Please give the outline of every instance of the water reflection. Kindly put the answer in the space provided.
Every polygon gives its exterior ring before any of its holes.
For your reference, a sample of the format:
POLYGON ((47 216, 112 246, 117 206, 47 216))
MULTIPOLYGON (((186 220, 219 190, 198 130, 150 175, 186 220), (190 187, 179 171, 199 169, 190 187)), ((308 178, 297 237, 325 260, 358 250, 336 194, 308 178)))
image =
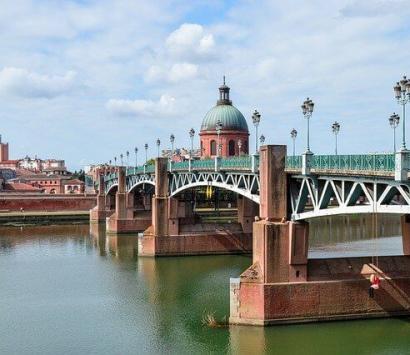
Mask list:
POLYGON ((369 215, 355 215, 324 217, 309 220, 310 229, 309 232, 309 257, 315 258, 320 257, 360 256, 383 255, 402 255, 401 232, 400 216, 394 215, 380 215, 375 216, 369 215))
MULTIPOLYGON (((410 324, 402 320, 383 320, 367 322, 345 322, 268 328, 237 326, 227 328, 213 329, 202 326, 201 320, 205 312, 213 312, 218 320, 229 314, 229 278, 238 276, 252 262, 248 256, 221 256, 137 258, 138 236, 106 236, 104 226, 85 226, 46 226, 21 228, 0 228, 0 312, 3 320, 0 324, 0 353, 26 354, 85 353, 108 354, 159 353, 215 353, 252 354, 275 353, 280 354, 377 353, 406 353, 410 345, 410 324)), ((311 231, 311 245, 313 252, 323 255, 344 245, 366 246, 371 239, 371 224, 368 219, 314 220, 311 231)), ((389 245, 400 231, 399 220, 394 217, 385 219, 381 234, 389 245)))

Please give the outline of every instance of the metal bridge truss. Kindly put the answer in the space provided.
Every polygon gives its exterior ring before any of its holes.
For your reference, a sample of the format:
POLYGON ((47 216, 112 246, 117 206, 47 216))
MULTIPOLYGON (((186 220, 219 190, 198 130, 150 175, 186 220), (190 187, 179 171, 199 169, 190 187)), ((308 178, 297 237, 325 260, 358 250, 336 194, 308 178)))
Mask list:
POLYGON ((259 188, 260 190, 259 174, 246 172, 180 172, 178 173, 173 173, 170 177, 170 196, 173 196, 187 189, 199 186, 212 186, 221 188, 235 192, 248 198, 257 203, 259 203, 259 188))
MULTIPOLYGON (((259 174, 247 172, 212 172, 173 172, 169 174, 169 195, 173 196, 187 189, 202 186, 212 186, 221 188, 235 192, 248 198, 259 204, 259 190, 260 186, 259 179, 259 174)), ((147 184, 155 185, 155 174, 136 174, 126 176, 126 191, 129 192, 138 185, 147 184)), ((114 187, 118 186, 118 177, 106 181, 105 192, 109 193, 114 187)))
POLYGON ((334 215, 364 213, 381 213, 410 214, 410 182, 398 182, 391 179, 330 176, 309 176, 297 175, 291 177, 289 186, 290 210, 292 220, 301 220, 316 217, 334 215))

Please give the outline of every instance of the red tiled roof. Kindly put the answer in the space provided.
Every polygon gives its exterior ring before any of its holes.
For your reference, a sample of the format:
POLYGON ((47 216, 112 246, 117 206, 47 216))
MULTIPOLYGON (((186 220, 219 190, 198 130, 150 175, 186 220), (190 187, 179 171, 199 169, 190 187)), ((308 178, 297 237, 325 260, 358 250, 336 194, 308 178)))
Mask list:
POLYGON ((84 183, 84 182, 78 179, 74 179, 70 180, 64 181, 64 184, 67 185, 83 185, 84 183))
POLYGON ((35 191, 40 192, 43 190, 41 189, 28 184, 22 183, 16 182, 18 183, 5 183, 5 187, 4 190, 7 191, 35 191))

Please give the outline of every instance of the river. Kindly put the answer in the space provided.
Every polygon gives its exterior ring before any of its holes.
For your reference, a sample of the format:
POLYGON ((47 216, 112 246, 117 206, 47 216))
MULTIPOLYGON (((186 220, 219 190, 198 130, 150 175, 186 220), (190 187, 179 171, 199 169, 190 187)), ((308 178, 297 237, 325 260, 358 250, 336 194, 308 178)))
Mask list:
MULTIPOLYGON (((202 325, 201 321, 205 313, 214 313, 219 320, 229 314, 229 277, 236 277, 250 265, 250 256, 213 256, 154 258, 137 258, 137 236, 106 237, 101 229, 91 237, 88 226, 0 227, 0 354, 206 354, 213 353, 260 354, 410 354, 410 322, 407 318, 360 321, 350 321, 262 328, 242 326, 214 329, 202 325)), ((344 217, 311 221, 310 257, 322 257, 352 255, 372 255, 376 250, 381 255, 402 254, 399 219, 395 217, 380 217, 377 239, 371 217, 344 217)))

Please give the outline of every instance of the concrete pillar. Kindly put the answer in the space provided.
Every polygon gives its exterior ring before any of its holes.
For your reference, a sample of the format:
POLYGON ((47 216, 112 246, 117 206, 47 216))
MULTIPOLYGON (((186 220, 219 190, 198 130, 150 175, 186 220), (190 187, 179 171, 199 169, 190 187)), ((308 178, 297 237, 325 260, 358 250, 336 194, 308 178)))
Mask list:
POLYGON ((305 175, 309 175, 311 172, 312 161, 313 157, 313 153, 310 151, 306 151, 306 152, 302 154, 302 174, 305 175))
POLYGON ((101 172, 98 172, 99 188, 97 195, 97 204, 90 212, 90 222, 94 223, 97 222, 103 222, 109 213, 107 210, 106 204, 105 187, 104 175, 101 174, 101 172))
POLYGON ((238 220, 242 227, 243 233, 252 233, 253 227, 253 223, 256 215, 257 217, 259 213, 259 207, 256 203, 249 199, 245 197, 239 195, 237 200, 238 220))
POLYGON ((408 150, 401 150, 395 153, 395 180, 398 181, 404 181, 408 180, 408 173, 410 169, 410 151, 408 150))
POLYGON ((127 213, 126 202, 127 198, 126 193, 126 172, 125 167, 119 167, 118 172, 118 189, 115 198, 116 199, 115 214, 117 219, 123 219, 127 218, 127 213))
POLYGON ((160 157, 161 158, 156 158, 155 165, 155 176, 156 180, 155 189, 155 194, 152 200, 152 229, 154 236, 165 236, 169 235, 168 230, 168 191, 169 185, 168 178, 167 165, 168 159, 160 157))
POLYGON ((260 210, 259 214, 262 219, 275 220, 281 220, 287 217, 287 184, 285 170, 286 146, 274 145, 270 145, 268 146, 262 146, 260 150, 260 210))
POLYGON ((104 175, 99 175, 99 185, 97 199, 97 209, 100 210, 104 210, 106 209, 105 192, 105 186, 104 175))
POLYGON ((406 255, 410 255, 410 215, 406 214, 408 215, 405 215, 401 216, 401 222, 402 236, 403 254, 406 255))

